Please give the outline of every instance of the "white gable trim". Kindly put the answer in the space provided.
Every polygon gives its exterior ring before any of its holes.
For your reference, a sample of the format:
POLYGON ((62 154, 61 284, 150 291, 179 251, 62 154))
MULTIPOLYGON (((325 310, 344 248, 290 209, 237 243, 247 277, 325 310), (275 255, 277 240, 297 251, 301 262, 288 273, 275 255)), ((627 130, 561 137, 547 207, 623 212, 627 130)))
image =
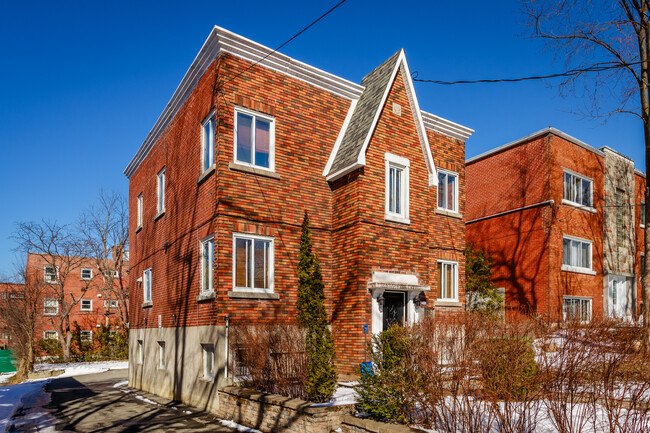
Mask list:
POLYGON ((343 124, 332 151, 329 157, 325 167, 323 171, 323 176, 327 176, 331 169, 333 163, 337 154, 344 136, 348 128, 356 107, 359 100, 355 98, 351 103, 351 104, 343 124))
POLYGON ((475 131, 472 129, 435 115, 427 112, 421 111, 424 124, 426 128, 442 134, 465 142, 475 131))
MULTIPOLYGON (((403 48, 400 52, 389 80, 368 132, 358 156, 356 163, 342 169, 335 173, 327 175, 327 181, 333 181, 346 174, 358 168, 366 165, 366 160, 365 156, 371 138, 389 94, 390 90, 398 72, 403 68, 402 73, 407 94, 413 114, 417 132, 419 137, 429 174, 428 182, 430 186, 437 185, 437 173, 430 148, 418 102, 415 93, 404 51, 403 48)), ((337 155, 333 152, 329 159, 333 159, 337 155)), ((335 147, 336 152, 339 147, 335 147)), ((328 173, 326 169, 324 173, 328 173)))

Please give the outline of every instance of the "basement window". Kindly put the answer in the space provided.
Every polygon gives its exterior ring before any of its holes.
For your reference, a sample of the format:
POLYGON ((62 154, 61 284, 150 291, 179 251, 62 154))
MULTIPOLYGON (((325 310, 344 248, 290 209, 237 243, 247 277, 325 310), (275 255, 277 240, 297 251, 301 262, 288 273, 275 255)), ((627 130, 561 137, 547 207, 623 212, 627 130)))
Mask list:
POLYGON ((202 344, 203 360, 203 378, 210 381, 214 380, 214 344, 202 344))

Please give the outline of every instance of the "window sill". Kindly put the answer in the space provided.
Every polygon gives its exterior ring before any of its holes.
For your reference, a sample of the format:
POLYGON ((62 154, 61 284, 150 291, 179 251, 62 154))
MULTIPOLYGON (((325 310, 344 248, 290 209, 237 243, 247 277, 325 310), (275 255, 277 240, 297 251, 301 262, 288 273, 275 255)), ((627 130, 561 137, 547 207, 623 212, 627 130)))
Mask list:
POLYGON ((594 270, 590 269, 575 267, 566 265, 562 265, 561 270, 564 271, 583 274, 590 275, 596 275, 596 273, 594 270))
POLYGON ((273 300, 275 299, 279 299, 279 294, 275 293, 271 293, 250 291, 229 291, 227 295, 231 298, 256 299, 269 299, 273 300))
POLYGON ((93 310, 79 310, 82 312, 93 312, 93 310))
POLYGON ((165 210, 164 209, 162 210, 155 215, 154 220, 155 221, 162 217, 165 213, 165 210))
POLYGON ((582 210, 592 213, 597 213, 596 209, 592 207, 582 205, 565 199, 562 199, 562 204, 563 204, 575 207, 582 210))
POLYGON ((199 185, 203 183, 207 178, 211 176, 211 174, 215 172, 216 168, 216 164, 213 164, 206 170, 201 174, 197 180, 197 185, 199 185))
POLYGON ((151 301, 147 301, 149 302, 145 302, 142 304, 142 308, 149 308, 153 306, 153 302, 151 301))
POLYGON ((214 300, 216 296, 214 291, 210 292, 207 292, 199 294, 196 299, 198 303, 199 302, 211 300, 214 300))
POLYGON ((434 307, 461 307, 464 305, 456 300, 452 300, 437 299, 434 303, 434 307))
POLYGON ((404 224, 410 224, 410 220, 409 218, 405 218, 399 215, 386 213, 385 216, 385 220, 388 221, 404 224))
POLYGON ((463 218, 463 215, 457 212, 439 208, 438 207, 434 213, 438 214, 454 218, 461 219, 463 218))
POLYGON ((141 231, 143 227, 144 226, 140 225, 135 229, 135 233, 137 233, 141 231))
POLYGON ((237 163, 230 162, 228 168, 233 171, 238 171, 258 175, 275 179, 280 180, 280 175, 272 171, 264 169, 258 168, 253 167, 237 163))

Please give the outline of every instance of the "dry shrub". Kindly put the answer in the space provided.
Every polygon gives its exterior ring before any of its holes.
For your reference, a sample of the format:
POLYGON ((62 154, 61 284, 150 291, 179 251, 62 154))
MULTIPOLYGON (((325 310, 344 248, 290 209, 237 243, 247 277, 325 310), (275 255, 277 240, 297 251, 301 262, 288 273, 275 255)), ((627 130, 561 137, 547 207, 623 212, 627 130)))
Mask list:
POLYGON ((230 349, 232 362, 231 369, 235 380, 242 382, 244 386, 252 388, 262 392, 275 394, 292 398, 307 399, 305 387, 308 371, 308 360, 305 353, 304 342, 304 329, 295 324, 280 324, 269 323, 257 325, 231 325, 231 345, 230 349))

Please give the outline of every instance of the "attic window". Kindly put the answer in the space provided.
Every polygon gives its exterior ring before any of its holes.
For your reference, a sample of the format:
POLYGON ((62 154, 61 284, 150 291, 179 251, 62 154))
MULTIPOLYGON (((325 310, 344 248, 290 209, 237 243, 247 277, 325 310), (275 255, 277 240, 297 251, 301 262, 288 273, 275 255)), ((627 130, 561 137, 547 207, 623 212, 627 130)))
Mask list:
POLYGON ((410 163, 408 159, 387 153, 385 155, 385 175, 386 179, 385 204, 385 219, 390 221, 410 224, 409 215, 409 173, 410 163))

